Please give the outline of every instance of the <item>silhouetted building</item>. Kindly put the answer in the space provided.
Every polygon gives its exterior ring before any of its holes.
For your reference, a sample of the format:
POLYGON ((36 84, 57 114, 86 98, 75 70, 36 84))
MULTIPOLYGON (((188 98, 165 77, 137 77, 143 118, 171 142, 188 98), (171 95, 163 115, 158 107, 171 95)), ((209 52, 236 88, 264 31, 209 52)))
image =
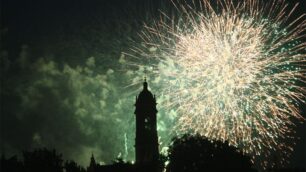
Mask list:
POLYGON ((87 172, 95 172, 97 167, 97 166, 93 153, 90 160, 90 164, 88 168, 87 167, 87 172))
POLYGON ((143 89, 140 93, 136 99, 135 107, 136 106, 135 112, 136 118, 136 133, 135 146, 136 160, 136 164, 141 164, 154 163, 158 161, 159 150, 158 149, 157 123, 156 116, 157 112, 156 105, 157 105, 155 96, 148 90, 148 85, 145 78, 143 85, 143 89))
POLYGON ((159 160, 159 155, 157 129, 157 123, 156 116, 157 112, 156 105, 156 100, 155 96, 148 89, 148 84, 145 78, 143 85, 143 89, 136 98, 135 108, 136 122, 136 136, 135 143, 136 161, 134 165, 128 162, 124 162, 122 159, 118 159, 117 161, 112 164, 108 165, 100 165, 96 163, 92 155, 90 165, 87 169, 87 172, 116 172, 120 171, 125 172, 158 172, 162 171, 163 166, 159 160))

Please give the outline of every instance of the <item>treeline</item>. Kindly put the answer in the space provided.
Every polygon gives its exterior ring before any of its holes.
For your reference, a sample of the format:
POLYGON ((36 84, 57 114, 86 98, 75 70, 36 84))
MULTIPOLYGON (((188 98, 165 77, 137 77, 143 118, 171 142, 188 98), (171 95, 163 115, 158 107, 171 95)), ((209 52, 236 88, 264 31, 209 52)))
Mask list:
MULTIPOLYGON (((162 168, 169 172, 195 172, 215 170, 232 170, 255 171, 253 168, 249 157, 240 153, 235 147, 230 146, 226 143, 216 141, 212 142, 198 135, 189 135, 188 134, 172 139, 172 144, 169 146, 168 155, 160 155, 160 160, 159 164, 163 164, 162 168)), ((22 172, 85 172, 104 171, 103 168, 107 171, 115 171, 111 169, 121 168, 118 169, 123 169, 127 166, 127 169, 133 169, 138 165, 128 162, 126 162, 121 159, 117 159, 110 165, 101 165, 96 163, 93 155, 91 158, 89 166, 85 169, 73 161, 64 161, 62 155, 55 150, 49 150, 45 148, 37 149, 33 151, 23 151, 21 159, 18 159, 16 155, 8 158, 2 155, 1 160, 1 172, 13 172, 15 171, 22 172)))
POLYGON ((22 154, 22 158, 20 159, 15 155, 16 156, 8 157, 8 158, 3 155, 1 157, 1 171, 4 172, 64 172, 62 171, 71 172, 85 172, 86 170, 75 162, 73 161, 66 161, 64 162, 62 155, 54 150, 50 150, 46 148, 40 148, 42 149, 37 149, 33 151, 23 151, 22 154))

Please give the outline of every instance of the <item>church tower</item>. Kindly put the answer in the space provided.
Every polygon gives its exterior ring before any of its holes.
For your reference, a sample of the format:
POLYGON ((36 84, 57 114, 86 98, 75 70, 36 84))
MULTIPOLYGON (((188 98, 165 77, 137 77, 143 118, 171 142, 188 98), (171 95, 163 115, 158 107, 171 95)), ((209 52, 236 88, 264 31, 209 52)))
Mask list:
POLYGON ((143 89, 140 93, 136 99, 135 107, 136 106, 135 112, 136 118, 136 137, 135 144, 136 160, 136 164, 154 163, 157 162, 159 153, 158 147, 157 124, 156 116, 157 112, 156 105, 156 99, 148 89, 148 84, 145 78, 143 85, 143 89))

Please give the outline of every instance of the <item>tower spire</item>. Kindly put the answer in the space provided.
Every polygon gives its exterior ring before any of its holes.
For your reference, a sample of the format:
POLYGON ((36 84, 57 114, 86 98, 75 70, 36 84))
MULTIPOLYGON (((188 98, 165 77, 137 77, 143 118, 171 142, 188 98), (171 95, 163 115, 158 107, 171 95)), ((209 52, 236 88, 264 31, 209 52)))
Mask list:
POLYGON ((94 156, 93 151, 90 159, 90 164, 87 169, 87 172, 95 172, 96 170, 96 166, 97 166, 94 156))
POLYGON ((146 75, 144 78, 143 86, 143 90, 148 90, 148 84, 146 79, 146 75))

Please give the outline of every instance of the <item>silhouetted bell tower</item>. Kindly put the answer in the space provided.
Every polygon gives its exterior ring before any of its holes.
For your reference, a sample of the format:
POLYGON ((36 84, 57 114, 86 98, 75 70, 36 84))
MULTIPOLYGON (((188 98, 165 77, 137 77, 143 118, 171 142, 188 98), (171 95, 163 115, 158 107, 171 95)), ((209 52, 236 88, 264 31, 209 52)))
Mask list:
POLYGON ((156 116, 157 112, 156 105, 156 99, 148 89, 148 85, 145 78, 143 85, 143 89, 140 93, 136 99, 135 107, 136 106, 135 112, 136 118, 136 139, 135 144, 136 158, 136 163, 140 164, 147 163, 152 163, 157 162, 159 152, 158 147, 157 124, 156 116))

